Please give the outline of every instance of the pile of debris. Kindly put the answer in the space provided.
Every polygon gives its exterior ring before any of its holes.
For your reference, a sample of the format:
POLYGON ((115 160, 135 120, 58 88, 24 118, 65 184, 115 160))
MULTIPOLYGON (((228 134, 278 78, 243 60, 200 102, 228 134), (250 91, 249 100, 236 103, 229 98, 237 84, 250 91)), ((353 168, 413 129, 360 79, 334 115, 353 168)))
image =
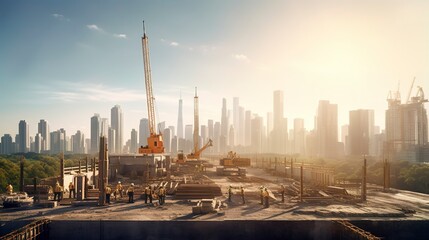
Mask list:
POLYGON ((221 201, 212 199, 201 199, 201 200, 197 202, 197 205, 192 207, 192 213, 195 214, 205 214, 219 211, 221 205, 221 201))
POLYGON ((222 195, 221 188, 216 184, 181 184, 177 187, 176 191, 175 196, 176 199, 211 199, 222 195))

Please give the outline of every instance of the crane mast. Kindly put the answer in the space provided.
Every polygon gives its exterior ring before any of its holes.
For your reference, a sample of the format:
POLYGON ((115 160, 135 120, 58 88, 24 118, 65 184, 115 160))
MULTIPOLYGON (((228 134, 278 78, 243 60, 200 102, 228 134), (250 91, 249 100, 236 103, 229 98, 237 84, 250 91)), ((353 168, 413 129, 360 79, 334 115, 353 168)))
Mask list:
POLYGON ((194 144, 194 152, 195 154, 198 150, 199 146, 199 117, 198 100, 197 89, 195 86, 194 108, 194 134, 193 138, 194 144))
POLYGON ((143 20, 143 31, 144 33, 142 39, 142 48, 143 54, 144 72, 145 82, 147 101, 148 117, 149 127, 149 136, 147 140, 148 144, 147 146, 141 146, 139 149, 139 153, 146 154, 160 153, 164 153, 164 147, 163 140, 161 132, 157 133, 155 127, 156 127, 155 122, 155 112, 154 99, 152 87, 151 71, 149 55, 148 38, 146 34, 144 22, 143 20))
POLYGON ((144 20, 143 22, 143 29, 144 33, 142 39, 143 63, 144 61, 144 73, 146 90, 147 102, 148 115, 149 127, 149 131, 150 135, 152 135, 156 134, 155 125, 155 119, 154 100, 152 86, 151 71, 149 55, 148 40, 145 29, 144 20))

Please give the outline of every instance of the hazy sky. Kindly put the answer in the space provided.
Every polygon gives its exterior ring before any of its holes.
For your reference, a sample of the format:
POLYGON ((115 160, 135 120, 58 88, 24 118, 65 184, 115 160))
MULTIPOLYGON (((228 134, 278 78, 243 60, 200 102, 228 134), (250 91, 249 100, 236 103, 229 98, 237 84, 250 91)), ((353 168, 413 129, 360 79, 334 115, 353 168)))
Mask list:
POLYGON ((319 100, 323 99, 338 104, 339 125, 348 124, 348 111, 361 108, 374 109, 376 124, 384 128, 384 112, 387 107, 386 98, 389 90, 396 90, 399 81, 403 101, 406 97, 412 80, 416 75, 415 86, 420 85, 429 95, 429 1, 362 0, 358 1, 339 0, 335 1, 251 1, 247 0, 181 1, 21 1, 4 0, 0 5, 0 136, 6 133, 17 134, 19 120, 24 119, 30 124, 30 135, 35 136, 39 119, 48 119, 52 131, 65 127, 69 136, 82 129, 89 138, 90 118, 95 113, 110 119, 110 109, 116 104, 122 105, 125 121, 125 139, 129 139, 131 128, 138 128, 139 119, 147 116, 143 71, 141 40, 143 18, 146 23, 150 47, 153 85, 159 121, 166 121, 167 125, 176 125, 179 94, 181 90, 184 103, 184 124, 193 124, 193 89, 197 85, 200 98, 200 124, 206 124, 208 119, 220 120, 222 97, 226 97, 232 110, 232 97, 239 97, 241 106, 264 117, 273 109, 273 90, 284 90, 284 113, 292 127, 292 118, 304 118, 306 129, 313 129, 313 120, 319 100))

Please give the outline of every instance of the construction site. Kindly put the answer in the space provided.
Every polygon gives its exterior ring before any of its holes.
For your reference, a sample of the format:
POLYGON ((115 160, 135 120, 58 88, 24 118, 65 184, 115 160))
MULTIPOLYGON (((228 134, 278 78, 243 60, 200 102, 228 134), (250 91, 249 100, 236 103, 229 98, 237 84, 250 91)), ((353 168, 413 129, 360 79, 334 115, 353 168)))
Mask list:
MULTIPOLYGON (((61 164, 60 175, 27 185, 21 180, 19 192, 11 192, 1 196, 0 221, 0 239, 217 239, 424 239, 428 233, 429 219, 429 195, 390 188, 390 162, 384 162, 383 187, 367 183, 367 160, 362 156, 361 177, 352 181, 335 179, 334 169, 319 165, 301 162, 290 156, 269 154, 243 155, 230 151, 221 156, 202 153, 213 145, 212 139, 199 145, 199 117, 197 88, 194 99, 194 146, 191 153, 182 152, 174 156, 165 154, 162 134, 156 131, 155 107, 149 58, 148 40, 145 30, 142 41, 148 115, 150 136, 147 140, 148 145, 139 147, 138 154, 119 155, 109 153, 106 137, 100 136, 99 156, 93 156, 73 167, 64 167, 64 156, 58 157, 61 164)), ((21 179, 24 172, 21 168, 21 179)))

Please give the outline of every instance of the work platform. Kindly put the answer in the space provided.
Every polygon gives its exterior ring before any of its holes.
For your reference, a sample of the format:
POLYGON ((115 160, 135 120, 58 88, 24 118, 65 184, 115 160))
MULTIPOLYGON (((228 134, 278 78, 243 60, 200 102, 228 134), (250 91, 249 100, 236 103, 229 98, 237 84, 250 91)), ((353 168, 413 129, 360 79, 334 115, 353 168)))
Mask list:
MULTIPOLYGON (((314 201, 299 202, 286 195, 285 203, 281 201, 279 190, 280 183, 290 187, 293 180, 272 175, 271 173, 259 168, 249 168, 247 177, 237 177, 217 176, 213 168, 202 174, 221 187, 223 195, 216 198, 225 204, 218 212, 202 215, 192 215, 192 206, 196 205, 197 200, 184 200, 176 199, 172 196, 167 196, 166 202, 163 206, 146 204, 137 196, 136 202, 131 204, 127 203, 125 197, 120 201, 104 206, 61 206, 54 208, 48 208, 0 209, 1 221, 0 232, 8 226, 32 221, 36 219, 47 219, 51 221, 50 226, 56 230, 50 230, 50 235, 63 239, 73 239, 61 230, 66 231, 68 226, 79 227, 79 232, 84 232, 93 237, 79 239, 99 239, 101 235, 105 239, 115 239, 108 236, 117 236, 111 232, 115 229, 122 231, 130 230, 136 236, 142 233, 143 229, 155 239, 159 237, 167 239, 168 232, 179 239, 197 239, 204 234, 212 234, 212 239, 232 239, 238 235, 250 239, 260 239, 265 231, 280 231, 267 236, 280 237, 291 239, 330 239, 338 237, 324 230, 337 229, 334 221, 345 220, 368 231, 377 236, 389 239, 417 239, 424 233, 428 233, 429 225, 429 195, 393 189, 384 193, 381 187, 368 185, 367 196, 367 201, 360 201, 348 202, 344 200, 314 201), (259 190, 262 185, 270 189, 275 197, 270 199, 270 208, 264 208, 260 203, 259 190), (244 186, 246 202, 242 205, 242 200, 238 190, 234 190, 231 203, 228 201, 227 194, 230 185, 235 189, 244 186), (241 232, 230 235, 223 234, 234 230, 234 226, 241 232), (179 226, 183 226, 183 230, 172 231, 179 226), (169 226, 167 232, 162 230, 165 226, 169 226), (195 235, 185 232, 194 231, 195 235)), ((129 239, 134 239, 127 235, 121 235, 129 239)))

